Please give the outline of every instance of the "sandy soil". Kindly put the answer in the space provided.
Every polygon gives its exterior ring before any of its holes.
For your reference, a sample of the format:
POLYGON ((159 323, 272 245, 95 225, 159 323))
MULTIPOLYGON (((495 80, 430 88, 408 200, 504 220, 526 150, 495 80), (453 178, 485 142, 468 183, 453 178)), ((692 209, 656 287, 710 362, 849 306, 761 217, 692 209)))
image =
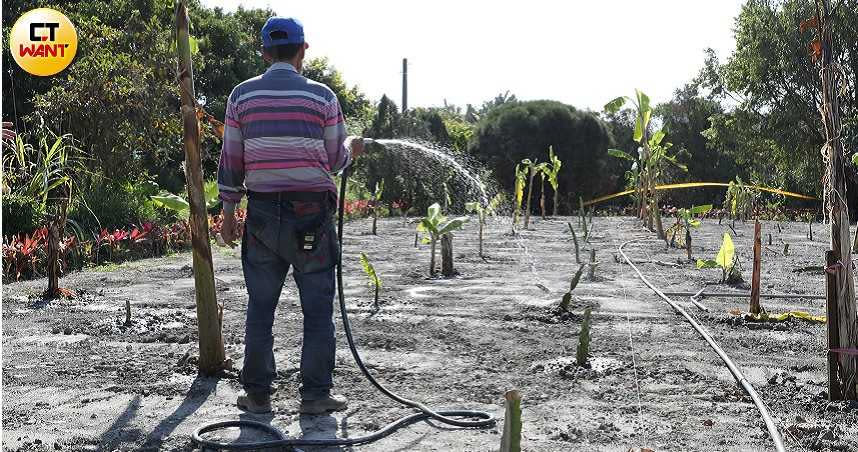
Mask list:
MULTIPOLYGON (((486 260, 477 257, 475 222, 455 236, 458 278, 427 279, 428 246, 413 247, 414 225, 395 218, 381 221, 378 236, 368 235, 369 221, 348 223, 345 243, 346 291, 359 346, 378 378, 395 390, 439 408, 482 409, 503 416, 503 391, 516 387, 523 393, 524 449, 531 451, 624 451, 637 446, 660 450, 772 450, 771 444, 758 413, 717 356, 678 315, 649 291, 615 256, 618 245, 636 237, 644 240, 626 248, 634 258, 674 265, 640 264, 641 270, 664 290, 741 290, 718 283, 720 270, 699 270, 684 260, 685 250, 668 249, 629 217, 596 218, 588 249, 595 247, 599 264, 594 281, 585 277, 575 293, 572 316, 561 319, 552 314, 577 266, 566 222, 578 219, 534 220, 530 229, 513 238, 506 217, 492 224, 486 234, 486 260), (583 307, 593 306, 592 369, 573 365, 583 307), (359 252, 366 251, 384 280, 382 307, 376 314, 371 308, 371 294, 358 262, 359 252)), ((218 379, 197 377, 193 364, 197 338, 189 253, 71 274, 62 284, 79 291, 78 299, 43 303, 36 296, 46 283, 41 280, 6 285, 3 289, 3 450, 194 450, 188 434, 205 422, 242 418, 267 421, 290 434, 312 437, 355 436, 373 430, 410 412, 383 397, 362 379, 340 334, 335 385, 351 401, 349 411, 326 416, 297 415, 297 369, 301 319, 293 281, 283 291, 275 327, 278 376, 274 415, 248 417, 233 406, 240 387, 234 376, 218 379), (131 301, 133 326, 123 327, 125 300, 131 301)), ((858 450, 858 405, 825 401, 824 326, 794 321, 766 327, 734 321, 728 310, 746 308, 747 299, 705 299, 712 312, 697 311, 686 299, 676 299, 694 313, 739 365, 773 411, 790 450, 858 450)), ((773 235, 773 245, 764 249, 762 291, 814 294, 823 293, 822 261, 828 235, 823 226, 816 224, 814 242, 806 238, 807 224, 764 224, 763 231, 773 235), (790 243, 790 255, 783 256, 783 242, 790 243)), ((499 429, 473 430, 449 428, 425 421, 374 444, 353 448, 362 451, 488 451, 499 447, 499 429)), ((219 298, 225 305, 224 332, 228 355, 240 365, 246 295, 237 251, 218 248, 214 255, 219 298)), ((694 257, 714 257, 727 226, 708 219, 695 235, 694 257)), ((799 309, 823 315, 823 300, 763 300, 769 312, 799 309)), ((736 241, 746 278, 750 279, 752 226, 738 224, 736 241)), ((231 432, 249 439, 254 432, 231 432)))

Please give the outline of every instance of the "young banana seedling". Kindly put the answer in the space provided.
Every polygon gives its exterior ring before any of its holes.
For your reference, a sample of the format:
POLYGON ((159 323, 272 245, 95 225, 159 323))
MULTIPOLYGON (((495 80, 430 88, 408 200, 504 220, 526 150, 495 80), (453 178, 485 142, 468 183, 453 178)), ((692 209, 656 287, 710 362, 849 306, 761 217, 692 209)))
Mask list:
POLYGON ((515 200, 513 214, 513 221, 512 228, 514 233, 521 210, 521 204, 523 200, 524 192, 524 187, 526 183, 527 175, 529 170, 527 166, 520 163, 515 166, 515 185, 514 194, 515 200))
POLYGON ((449 220, 441 212, 441 208, 438 203, 434 203, 427 209, 427 216, 422 219, 417 227, 417 231, 425 233, 429 236, 424 238, 424 243, 430 244, 430 265, 429 272, 430 276, 435 276, 435 252, 438 241, 446 235, 451 233, 456 230, 460 229, 463 225, 469 221, 469 217, 459 217, 449 220))
POLYGON ((479 226, 478 247, 479 257, 483 258, 483 235, 484 227, 486 224, 486 217, 489 216, 494 215, 497 208, 503 201, 504 197, 502 193, 499 193, 490 200, 488 204, 484 206, 481 202, 469 202, 465 204, 466 211, 478 213, 479 226))
POLYGON ((729 283, 742 281, 741 271, 738 257, 735 252, 734 244, 729 233, 725 233, 723 238, 721 247, 714 261, 710 259, 707 260, 697 259, 697 269, 712 268, 722 268, 722 283, 727 282, 729 283))
POLYGON ((384 187, 384 181, 383 179, 376 183, 375 190, 371 195, 370 204, 372 211, 372 235, 377 235, 377 221, 379 216, 379 212, 381 208, 381 198, 383 193, 384 187))
POLYGON ((676 223, 668 228, 665 235, 670 238, 669 245, 686 249, 689 261, 692 261, 691 244, 692 239, 691 232, 692 227, 695 229, 701 227, 701 221, 694 217, 704 215, 712 209, 713 205, 709 204, 708 205, 694 206, 689 209, 682 208, 677 211, 677 219, 676 223))
POLYGON ((380 289, 382 286, 382 281, 371 262, 369 260, 365 253, 362 252, 360 256, 360 262, 363 268, 363 269, 369 280, 369 286, 374 288, 374 309, 379 310, 379 299, 380 289))

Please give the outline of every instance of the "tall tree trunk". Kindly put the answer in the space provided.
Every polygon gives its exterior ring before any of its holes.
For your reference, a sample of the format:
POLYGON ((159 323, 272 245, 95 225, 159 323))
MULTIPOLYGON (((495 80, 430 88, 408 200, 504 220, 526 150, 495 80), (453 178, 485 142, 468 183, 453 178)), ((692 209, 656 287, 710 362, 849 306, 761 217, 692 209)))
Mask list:
MULTIPOLYGON (((832 29, 833 24, 830 13, 830 0, 816 0, 819 29, 819 36, 822 49, 822 104, 820 109, 827 143, 824 149, 828 160, 827 174, 830 181, 831 199, 830 207, 832 260, 836 263, 826 270, 835 276, 835 290, 828 294, 827 301, 829 305, 828 313, 838 313, 835 319, 829 318, 829 328, 837 327, 839 334, 839 346, 848 349, 858 349, 858 337, 854 282, 851 261, 848 209, 846 202, 846 181, 843 143, 840 134, 842 126, 840 115, 841 111, 837 95, 839 81, 834 64, 832 29)), ((858 399, 858 363, 855 356, 847 354, 836 354, 840 364, 839 375, 843 397, 847 399, 858 399)))
POLYGON ((178 70, 181 98, 181 112, 183 120, 183 138, 185 154, 185 171, 190 208, 190 216, 189 221, 192 241, 195 288, 199 341, 199 368, 202 374, 211 375, 218 373, 223 367, 225 355, 222 337, 222 328, 216 296, 207 215, 203 192, 203 181, 200 151, 200 137, 199 124, 196 114, 192 64, 189 37, 189 22, 185 0, 178 0, 176 8, 178 70))

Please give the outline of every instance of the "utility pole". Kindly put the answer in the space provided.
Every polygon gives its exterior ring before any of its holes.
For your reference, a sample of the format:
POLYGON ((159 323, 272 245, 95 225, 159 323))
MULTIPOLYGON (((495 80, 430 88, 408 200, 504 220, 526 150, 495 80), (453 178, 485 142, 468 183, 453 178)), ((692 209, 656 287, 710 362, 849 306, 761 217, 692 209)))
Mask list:
POLYGON ((406 113, 408 109, 407 94, 407 58, 403 58, 402 63, 402 114, 406 113))
POLYGON ((818 31, 818 41, 812 44, 821 50, 822 68, 822 95, 820 109, 826 140, 823 150, 827 183, 825 197, 831 224, 831 251, 827 254, 826 271, 829 281, 827 285, 828 341, 829 369, 836 368, 838 372, 829 372, 831 388, 830 396, 833 400, 838 394, 844 399, 858 400, 858 360, 853 354, 858 348, 858 338, 854 280, 852 268, 848 210, 846 202, 846 182, 843 144, 840 137, 842 126, 838 94, 839 75, 834 56, 830 0, 816 0, 816 27, 818 31))

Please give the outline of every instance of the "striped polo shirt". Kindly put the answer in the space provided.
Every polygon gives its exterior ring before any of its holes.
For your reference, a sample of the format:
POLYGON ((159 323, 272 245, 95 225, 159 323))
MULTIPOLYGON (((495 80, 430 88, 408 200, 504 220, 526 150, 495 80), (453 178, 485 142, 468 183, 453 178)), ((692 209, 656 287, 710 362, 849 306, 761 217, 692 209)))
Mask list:
POLYGON ((337 191, 332 175, 351 163, 351 153, 348 147, 344 118, 336 95, 326 85, 302 77, 290 63, 278 62, 271 65, 265 73, 245 81, 235 87, 229 97, 226 108, 224 137, 218 172, 219 195, 226 212, 232 212, 247 190, 260 192, 300 191, 307 192, 337 191))

